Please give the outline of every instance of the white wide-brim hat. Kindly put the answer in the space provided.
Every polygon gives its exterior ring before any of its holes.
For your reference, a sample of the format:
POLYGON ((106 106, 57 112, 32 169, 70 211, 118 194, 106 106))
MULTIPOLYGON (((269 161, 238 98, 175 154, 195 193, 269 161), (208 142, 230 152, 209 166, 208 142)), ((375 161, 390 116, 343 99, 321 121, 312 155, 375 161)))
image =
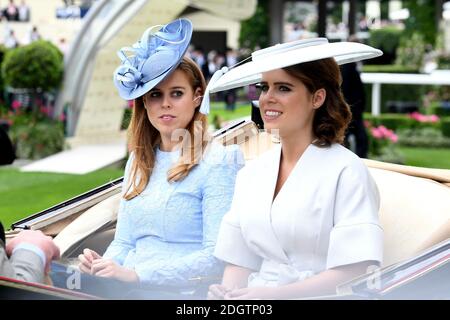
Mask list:
POLYGON ((373 58, 382 55, 382 51, 360 43, 352 42, 343 42, 329 43, 326 38, 314 38, 310 39, 300 40, 272 46, 252 53, 252 61, 238 66, 226 72, 213 83, 209 84, 209 93, 217 92, 256 83, 261 81, 262 73, 302 63, 328 58, 334 58, 338 65, 373 58))

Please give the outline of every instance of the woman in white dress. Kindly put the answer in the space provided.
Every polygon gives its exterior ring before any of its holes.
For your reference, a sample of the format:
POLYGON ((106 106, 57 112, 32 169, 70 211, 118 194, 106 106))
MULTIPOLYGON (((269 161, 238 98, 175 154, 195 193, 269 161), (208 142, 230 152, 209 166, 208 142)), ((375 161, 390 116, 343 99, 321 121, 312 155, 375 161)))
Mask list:
POLYGON ((238 67, 222 76, 211 91, 218 91, 222 87, 229 87, 251 83, 257 71, 262 72, 258 85, 261 90, 259 101, 260 110, 266 130, 278 133, 281 143, 248 164, 238 173, 232 206, 222 222, 214 255, 227 263, 222 283, 210 286, 208 299, 282 299, 335 294, 337 285, 366 272, 370 266, 379 265, 382 259, 383 232, 378 219, 379 197, 376 185, 361 159, 341 145, 348 124, 351 119, 351 112, 341 93, 341 75, 337 64, 370 58, 382 54, 379 50, 359 44, 330 44, 324 39, 314 39, 273 47, 253 56, 253 61, 238 67))

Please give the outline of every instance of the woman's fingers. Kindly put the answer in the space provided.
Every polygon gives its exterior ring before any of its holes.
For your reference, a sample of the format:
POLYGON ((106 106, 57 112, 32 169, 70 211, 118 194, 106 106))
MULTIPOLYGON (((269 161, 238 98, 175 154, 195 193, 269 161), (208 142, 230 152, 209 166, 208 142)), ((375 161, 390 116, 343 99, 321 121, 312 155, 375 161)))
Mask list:
POLYGON ((83 254, 86 259, 89 263, 93 263, 92 262, 94 259, 93 254, 92 256, 91 250, 86 248, 86 249, 83 250, 83 254))
POLYGON ((93 250, 89 249, 94 259, 101 259, 102 257, 102 256, 98 254, 98 253, 93 250))
POLYGON ((213 295, 218 297, 223 298, 224 295, 227 291, 225 287, 221 285, 211 285, 209 288, 209 290, 213 295))
POLYGON ((109 260, 101 259, 97 259, 92 262, 91 271, 92 274, 97 275, 97 273, 101 270, 113 265, 113 261, 109 260))
POLYGON ((86 258, 83 254, 80 254, 78 257, 78 258, 80 262, 79 267, 82 272, 91 274, 91 265, 92 265, 86 258))
POLYGON ((85 266, 82 264, 80 264, 79 267, 80 271, 84 273, 90 274, 91 272, 91 268, 89 268, 85 266))
POLYGON ((81 264, 85 265, 85 266, 90 268, 91 264, 90 260, 89 262, 88 259, 84 256, 86 255, 80 254, 78 257, 78 258, 81 263, 81 264))
POLYGON ((224 296, 225 299, 245 299, 245 297, 249 291, 248 288, 243 288, 241 289, 237 289, 227 292, 224 296))
POLYGON ((107 267, 106 268, 99 271, 95 274, 95 276, 104 277, 112 277, 113 275, 113 270, 110 269, 112 268, 107 267))
POLYGON ((230 291, 226 286, 219 284, 214 284, 209 287, 208 295, 208 299, 224 299, 225 294, 230 291))

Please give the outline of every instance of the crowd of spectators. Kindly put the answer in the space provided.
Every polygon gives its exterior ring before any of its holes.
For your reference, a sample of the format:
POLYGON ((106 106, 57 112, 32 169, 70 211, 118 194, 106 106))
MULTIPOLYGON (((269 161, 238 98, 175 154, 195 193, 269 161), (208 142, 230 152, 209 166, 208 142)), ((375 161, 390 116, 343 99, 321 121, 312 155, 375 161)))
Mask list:
POLYGON ((26 3, 25 0, 22 0, 19 5, 15 4, 14 0, 9 0, 8 4, 6 7, 2 8, 1 9, 0 13, 2 18, 6 19, 8 21, 29 22, 30 20, 31 12, 29 7, 26 3))
MULTIPOLYGON (((207 53, 204 51, 202 47, 198 46, 199 47, 191 47, 188 53, 193 60, 197 63, 201 70, 207 82, 215 72, 225 66, 228 67, 232 67, 238 63, 238 52, 231 48, 227 48, 225 53, 214 50, 212 50, 207 53)), ((216 100, 225 102, 226 109, 231 111, 235 110, 237 96, 235 88, 227 91, 220 92, 216 94, 216 100)))

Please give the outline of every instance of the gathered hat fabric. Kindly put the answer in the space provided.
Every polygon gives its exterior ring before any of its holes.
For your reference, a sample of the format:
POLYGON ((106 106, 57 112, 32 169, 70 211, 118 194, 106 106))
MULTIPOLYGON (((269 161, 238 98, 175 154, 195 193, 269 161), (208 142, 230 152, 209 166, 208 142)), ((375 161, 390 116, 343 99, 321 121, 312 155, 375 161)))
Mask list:
POLYGON ((230 89, 256 83, 261 81, 261 73, 298 64, 328 58, 334 58, 338 64, 342 64, 359 61, 376 57, 382 55, 382 51, 360 43, 352 42, 343 42, 329 43, 326 38, 313 38, 302 40, 294 41, 282 44, 278 44, 252 53, 252 61, 245 63, 234 68, 231 68, 212 84, 208 88, 211 93, 230 89))
POLYGON ((118 55, 122 63, 115 71, 113 77, 114 83, 118 90, 120 97, 127 100, 132 100, 142 96, 156 86, 170 74, 178 66, 186 52, 191 40, 193 27, 191 22, 188 19, 180 18, 166 25, 151 27, 145 31, 140 40, 131 47, 124 47, 118 51, 118 55), (126 56, 126 52, 132 52, 130 56, 126 56))

